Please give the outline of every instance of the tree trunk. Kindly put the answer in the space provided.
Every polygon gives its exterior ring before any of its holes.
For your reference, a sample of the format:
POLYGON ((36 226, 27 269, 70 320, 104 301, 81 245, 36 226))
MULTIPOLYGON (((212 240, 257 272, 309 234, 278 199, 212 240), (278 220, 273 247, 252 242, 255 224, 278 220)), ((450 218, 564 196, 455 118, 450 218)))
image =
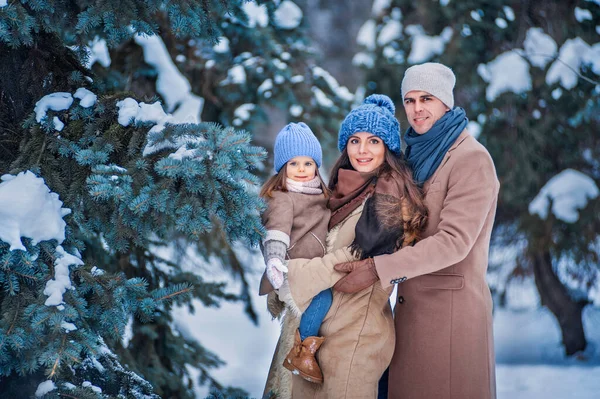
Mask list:
POLYGON ((569 295, 566 288, 562 284, 553 270, 551 256, 549 251, 544 251, 533 254, 533 266, 535 281, 541 300, 542 305, 547 307, 555 316, 559 323, 561 329, 564 346, 567 355, 572 355, 585 349, 587 345, 582 320, 582 311, 587 302, 583 301, 574 301, 569 295))

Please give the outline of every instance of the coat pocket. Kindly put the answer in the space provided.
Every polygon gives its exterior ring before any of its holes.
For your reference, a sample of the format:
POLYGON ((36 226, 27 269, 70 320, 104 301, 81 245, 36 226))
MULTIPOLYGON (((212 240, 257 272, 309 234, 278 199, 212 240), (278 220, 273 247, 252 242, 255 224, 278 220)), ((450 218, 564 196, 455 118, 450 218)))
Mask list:
POLYGON ((464 276, 461 274, 453 274, 448 273, 444 274, 430 274, 424 275, 419 278, 419 285, 420 289, 454 290, 461 290, 464 286, 464 276))

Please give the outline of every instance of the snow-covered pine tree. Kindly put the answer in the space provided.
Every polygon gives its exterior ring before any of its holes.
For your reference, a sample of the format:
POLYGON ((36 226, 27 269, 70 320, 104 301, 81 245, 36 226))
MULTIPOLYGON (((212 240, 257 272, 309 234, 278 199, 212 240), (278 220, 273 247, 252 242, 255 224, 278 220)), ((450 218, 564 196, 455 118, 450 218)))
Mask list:
MULTIPOLYGON (((189 398, 194 396, 189 367, 199 369, 200 383, 208 383, 225 398, 241 395, 242 391, 221 386, 210 373, 223 362, 199 343, 179 332, 173 322, 170 301, 189 305, 192 297, 211 307, 222 301, 245 300, 248 314, 255 318, 246 287, 239 295, 228 293, 225 283, 205 282, 201 270, 182 270, 181 265, 161 255, 171 246, 206 248, 209 242, 221 259, 243 277, 245 266, 236 261, 230 243, 237 240, 254 245, 262 233, 258 215, 262 205, 256 194, 257 179, 252 173, 264 157, 262 149, 250 145, 250 135, 209 122, 199 123, 199 111, 203 100, 192 92, 184 79, 165 82, 179 98, 174 101, 159 91, 164 107, 149 93, 144 104, 130 97, 136 85, 123 87, 117 70, 101 76, 88 69, 104 44, 117 48, 130 40, 151 41, 158 36, 139 36, 156 32, 160 22, 167 21, 164 29, 175 35, 214 43, 221 33, 222 18, 247 19, 242 1, 209 1, 196 4, 179 1, 108 1, 92 5, 83 1, 65 3, 20 1, 0 2, 0 170, 11 173, 5 176, 0 197, 6 217, 18 220, 2 230, 0 253, 1 310, 0 333, 0 365, 3 393, 20 396, 71 394, 81 397, 99 397, 99 390, 109 397, 168 397, 189 398), (64 220, 63 235, 37 236, 35 217, 27 205, 43 194, 55 204, 57 219, 64 220), (27 178, 43 189, 37 194, 19 188, 27 178), (32 231, 20 229, 18 216, 25 209, 32 231), (45 305, 49 295, 55 291, 64 293, 60 300, 45 305), (127 327, 132 329, 131 339, 121 340, 127 327)), ((138 75, 152 74, 149 67, 138 75)), ((179 76, 176 67, 169 76, 179 76)))
MULTIPOLYGON (((161 35, 149 38, 135 37, 108 51, 102 42, 97 39, 92 68, 105 86, 118 87, 146 97, 158 96, 165 101, 168 110, 177 113, 189 112, 184 105, 187 93, 194 93, 201 98, 196 108, 204 121, 213 121, 251 131, 255 142, 268 148, 272 145, 274 134, 288 121, 306 121, 320 139, 324 148, 335 148, 337 133, 341 119, 346 115, 354 101, 354 95, 336 81, 330 74, 315 63, 315 52, 306 36, 306 23, 302 11, 292 0, 274 1, 257 0, 240 3, 241 13, 221 14, 213 12, 216 24, 215 36, 179 35, 169 28, 173 18, 165 13, 155 20, 161 35), (271 115, 279 124, 268 125, 271 115), (180 87, 180 93, 174 93, 174 87, 180 87)), ((336 153, 325 151, 326 163, 332 164, 336 153)))
POLYGON ((542 304, 555 314, 562 330, 565 352, 569 355, 585 349, 586 343, 581 317, 583 309, 599 286, 600 223, 599 218, 600 197, 598 193, 600 145, 599 127, 600 103, 600 43, 598 39, 600 20, 600 5, 596 0, 531 2, 504 0, 485 1, 475 0, 462 1, 446 0, 419 2, 404 0, 375 0, 371 17, 363 26, 357 39, 365 49, 355 56, 354 63, 367 69, 367 90, 384 92, 400 102, 400 85, 404 70, 410 65, 430 61, 438 61, 452 67, 457 76, 456 104, 463 107, 472 121, 468 127, 488 149, 494 158, 501 183, 501 189, 492 251, 490 282, 500 299, 510 286, 533 277, 542 304))

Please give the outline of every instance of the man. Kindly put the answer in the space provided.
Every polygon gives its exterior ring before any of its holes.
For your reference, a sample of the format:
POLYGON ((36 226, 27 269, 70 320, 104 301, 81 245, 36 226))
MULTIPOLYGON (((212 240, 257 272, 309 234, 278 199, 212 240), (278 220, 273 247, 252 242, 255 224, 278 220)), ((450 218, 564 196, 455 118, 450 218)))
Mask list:
POLYGON ((413 170, 415 181, 422 184, 429 213, 428 226, 421 242, 392 254, 336 265, 335 270, 349 272, 334 287, 343 292, 356 292, 380 280, 383 289, 398 283, 398 295, 395 310, 396 341, 394 354, 389 370, 389 399, 487 399, 496 398, 491 295, 485 279, 488 262, 489 244, 496 208, 499 185, 493 162, 487 150, 465 130, 468 121, 462 108, 454 108, 453 90, 456 77, 448 67, 437 63, 427 63, 408 68, 402 83, 404 106, 410 126, 405 137, 407 144, 407 159, 413 170))

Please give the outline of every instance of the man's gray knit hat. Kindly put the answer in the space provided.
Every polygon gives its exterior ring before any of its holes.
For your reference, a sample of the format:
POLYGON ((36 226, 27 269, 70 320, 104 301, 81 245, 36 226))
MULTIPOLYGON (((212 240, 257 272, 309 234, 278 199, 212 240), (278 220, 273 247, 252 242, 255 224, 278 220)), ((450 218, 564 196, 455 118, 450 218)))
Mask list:
POLYGON ((404 99, 406 94, 411 91, 424 91, 436 97, 452 110, 454 106, 453 89, 457 80, 451 69, 444 65, 439 63, 423 63, 425 64, 415 65, 407 69, 404 75, 401 87, 402 97, 404 99))
POLYGON ((276 172, 279 172, 282 167, 291 159, 300 156, 307 156, 313 159, 317 165, 317 167, 321 167, 322 159, 322 149, 318 140, 310 128, 303 122, 297 123, 290 123, 283 128, 277 135, 274 146, 274 167, 276 172))

